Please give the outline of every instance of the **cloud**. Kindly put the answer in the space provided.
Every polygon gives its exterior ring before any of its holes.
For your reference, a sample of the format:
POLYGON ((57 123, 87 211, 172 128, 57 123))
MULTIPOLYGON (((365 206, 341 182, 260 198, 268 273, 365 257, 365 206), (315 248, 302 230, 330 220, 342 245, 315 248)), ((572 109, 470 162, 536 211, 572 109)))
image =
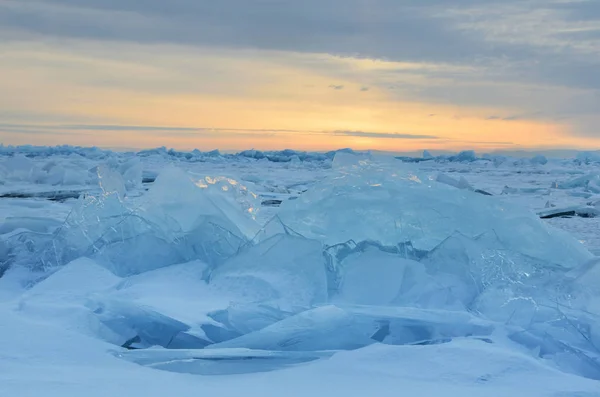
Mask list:
POLYGON ((161 134, 168 133, 169 136, 179 135, 180 136, 192 136, 213 135, 217 134, 226 135, 236 135, 252 133, 266 134, 281 133, 306 133, 310 134, 317 133, 326 133, 321 131, 292 130, 282 129, 246 129, 224 128, 200 127, 151 126, 129 125, 73 124, 62 124, 48 125, 36 124, 0 123, 0 131, 9 132, 19 132, 35 134, 51 133, 64 135, 73 134, 81 135, 86 133, 90 135, 96 132, 118 133, 127 132, 140 132, 154 134, 161 134))
POLYGON ((565 19, 572 21, 596 21, 600 20, 600 3, 592 0, 573 0, 575 1, 552 2, 548 4, 548 7, 560 11, 565 11, 565 19))
POLYGON ((492 115, 485 118, 487 120, 517 121, 524 120, 555 120, 553 121, 564 120, 569 117, 553 115, 549 115, 539 111, 535 112, 522 113, 505 116, 492 115))
POLYGON ((45 125, 0 123, 0 132, 41 134, 50 132, 55 135, 59 134, 63 135, 74 134, 86 134, 90 135, 97 131, 117 133, 128 132, 140 132, 153 134, 169 133, 170 136, 177 135, 186 137, 207 135, 233 136, 250 134, 254 135, 299 134, 309 135, 362 137, 378 139, 441 139, 437 136, 429 135, 375 132, 355 131, 344 131, 340 130, 332 131, 304 130, 274 129, 245 129, 227 128, 193 127, 153 126, 127 125, 103 125, 93 124, 87 125, 79 124, 45 125))
MULTIPOLYGON (((74 40, 103 43, 110 49, 114 43, 134 43, 139 46, 159 45, 195 54, 197 49, 245 49, 305 54, 326 54, 355 59, 369 59, 411 64, 419 66, 361 71, 334 68, 331 63, 312 59, 300 67, 320 69, 328 68, 328 80, 316 86, 324 88, 331 81, 341 82, 328 87, 337 90, 369 92, 363 98, 384 87, 397 101, 414 101, 486 108, 480 119, 486 114, 505 120, 543 119, 549 121, 572 119, 572 133, 588 136, 600 136, 595 127, 600 107, 600 1, 534 0, 369 0, 306 0, 302 1, 196 0, 0 0, 0 43, 4 45, 26 41, 63 42, 74 40), (520 116, 498 116, 523 111, 520 116)), ((189 86, 198 87, 193 81, 181 83, 159 78, 149 82, 141 78, 137 86, 172 87, 180 83, 182 91, 189 86)), ((110 83, 112 76, 94 82, 100 87, 110 83)))
MULTIPOLYGON (((67 136, 74 134, 68 131, 60 131, 50 130, 43 128, 32 128, 20 126, 11 126, 2 124, 4 125, 0 125, 0 133, 8 134, 29 135, 46 135, 51 131, 52 135, 67 136)), ((82 135, 92 136, 94 133, 86 133, 82 131, 77 134, 82 135)))
POLYGON ((528 117, 525 115, 510 115, 512 116, 507 116, 502 118, 502 120, 507 121, 511 121, 522 120, 528 118, 532 118, 533 116, 528 117))
POLYGON ((181 0, 166 2, 162 0, 48 0, 42 1, 0 0, 0 25, 6 33, 0 37, 9 40, 18 32, 49 36, 100 40, 239 48, 334 54, 400 61, 447 63, 477 66, 487 73, 503 80, 534 81, 572 86, 600 88, 599 41, 594 37, 584 40, 567 36, 575 31, 593 31, 600 20, 599 6, 593 1, 562 2, 542 0, 460 0, 449 3, 443 0, 416 1, 372 0, 367 4, 362 0, 332 0, 324 3, 318 0, 267 2, 240 0, 203 1, 181 0))
MULTIPOLYGON (((444 0, 424 1, 371 0, 368 5, 362 0, 333 0, 326 2, 316 0, 269 2, 238 0, 205 1, 181 0, 166 2, 162 0, 90 0, 83 2, 75 0, 53 0, 39 1, 1 0, 0 5, 0 25, 5 29, 15 29, 51 36, 105 40, 119 40, 152 43, 166 43, 306 52, 335 54, 397 60, 440 61, 470 61, 476 56, 495 56, 500 51, 509 52, 511 48, 497 45, 494 49, 477 37, 456 28, 455 20, 441 16, 439 11, 448 8, 444 0)), ((474 1, 453 1, 454 6, 469 6, 474 1)), ((490 7, 501 2, 486 0, 485 4, 490 7)), ((513 3, 517 0, 506 0, 513 3)))
POLYGON ((332 132, 334 135, 351 136, 358 137, 392 139, 435 139, 433 140, 441 139, 437 136, 431 135, 410 134, 394 133, 366 132, 362 131, 336 131, 332 132))

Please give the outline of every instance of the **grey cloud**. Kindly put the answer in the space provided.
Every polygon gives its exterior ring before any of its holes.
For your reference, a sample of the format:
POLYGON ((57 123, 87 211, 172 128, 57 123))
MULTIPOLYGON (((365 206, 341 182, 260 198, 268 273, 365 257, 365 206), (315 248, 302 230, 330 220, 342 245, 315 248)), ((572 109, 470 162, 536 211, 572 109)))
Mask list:
POLYGON ((494 115, 486 117, 486 120, 501 120, 506 121, 527 120, 535 119, 539 117, 544 117, 545 115, 541 112, 531 112, 533 113, 528 113, 518 114, 507 116, 500 116, 494 115))
POLYGON ((384 85, 400 96, 445 103, 506 107, 518 106, 529 112, 541 110, 546 118, 571 117, 579 114, 600 112, 600 98, 587 94, 574 98, 552 91, 558 98, 541 95, 538 88, 530 87, 510 91, 488 86, 480 82, 502 82, 563 87, 600 92, 600 55, 594 46, 600 33, 592 28, 600 19, 600 1, 494 0, 332 0, 277 1, 267 0, 39 0, 0 0, 0 40, 9 41, 30 34, 67 38, 176 44, 323 53, 344 56, 368 57, 396 61, 451 64, 472 66, 475 71, 457 71, 437 69, 379 71, 391 76, 411 73, 431 79, 429 84, 418 86, 386 80, 384 85), (510 15, 521 15, 533 30, 533 36, 521 35, 510 15), (531 11, 550 11, 549 20, 526 20, 531 11), (446 79, 453 85, 436 84, 434 78, 446 79), (508 7, 513 14, 502 13, 508 7))
MULTIPOLYGON (((48 134, 49 130, 48 129, 40 128, 12 127, 4 127, 0 125, 0 134, 24 135, 44 135, 48 134)), ((58 131, 52 131, 52 135, 72 135, 72 132, 58 131)), ((83 135, 92 135, 94 134, 81 132, 77 134, 78 136, 83 135)))
POLYGON ((528 2, 517 0, 461 0, 450 3, 443 0, 416 1, 378 0, 333 0, 325 2, 317 0, 294 1, 240 0, 172 0, 48 0, 44 2, 25 0, 2 0, 0 4, 0 26, 53 36, 158 43, 167 43, 313 52, 417 62, 445 62, 479 66, 485 69, 496 68, 489 60, 502 58, 510 65, 493 73, 506 79, 548 82, 567 85, 600 87, 600 68, 594 59, 567 59, 557 55, 555 47, 543 48, 519 40, 489 41, 487 37, 461 25, 471 17, 448 12, 448 8, 468 10, 472 7, 488 10, 492 16, 494 7, 507 6, 520 7, 525 11, 545 7, 564 8, 565 19, 568 13, 597 11, 600 7, 585 5, 591 1, 559 6, 538 1, 528 2))
POLYGON ((331 88, 335 90, 340 90, 344 89, 344 85, 329 85, 328 88, 331 88))
POLYGON ((564 31, 556 32, 555 35, 559 38, 563 39, 578 40, 595 40, 600 39, 600 26, 596 29, 586 29, 570 31, 564 31))
POLYGON ((565 11, 565 17, 571 20, 582 21, 591 21, 600 20, 600 2, 593 0, 575 0, 573 1, 549 3, 546 7, 557 10, 565 11))
MULTIPOLYGON (((44 2, 21 0, 0 2, 0 26, 27 30, 47 35, 98 39, 209 45, 315 52, 393 59, 438 61, 445 60, 471 60, 476 56, 493 56, 496 50, 473 36, 454 28, 450 20, 431 17, 431 8, 446 4, 440 0, 423 2, 386 0, 336 0, 325 2, 316 0, 275 2, 271 1, 224 0, 217 1, 197 0, 158 1, 51 0, 44 2)), ((468 1, 455 3, 472 4, 468 1)))
POLYGON ((487 144, 500 145, 507 146, 514 145, 514 142, 508 141, 457 141, 454 143, 473 144, 487 144))
POLYGON ((418 135, 395 133, 365 132, 363 131, 330 131, 308 130, 272 129, 247 129, 225 128, 197 127, 146 126, 133 125, 65 124, 47 125, 2 123, 0 126, 0 131, 9 132, 37 133, 70 134, 77 133, 78 135, 86 131, 121 132, 127 131, 132 132, 158 133, 181 136, 208 135, 218 134, 223 135, 236 135, 248 133, 273 135, 279 133, 294 133, 318 135, 351 136, 377 138, 402 139, 439 139, 439 137, 430 135, 418 135))
POLYGON ((381 133, 375 132, 353 131, 334 131, 333 134, 336 135, 350 136, 361 137, 378 138, 395 139, 441 139, 437 136, 429 135, 406 134, 396 133, 381 133))

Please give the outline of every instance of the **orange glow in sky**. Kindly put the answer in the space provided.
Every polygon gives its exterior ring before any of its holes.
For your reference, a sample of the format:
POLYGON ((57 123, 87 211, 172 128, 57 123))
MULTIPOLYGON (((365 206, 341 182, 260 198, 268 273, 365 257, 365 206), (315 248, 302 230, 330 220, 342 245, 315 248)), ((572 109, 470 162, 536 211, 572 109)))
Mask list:
MULTIPOLYGON (((388 62, 365 59, 342 58, 320 54, 299 54, 282 52, 203 49, 155 45, 113 44, 110 49, 100 43, 83 44, 75 41, 70 43, 41 44, 29 42, 5 45, 0 56, 0 89, 8 95, 0 95, 0 106, 4 123, 0 125, 0 140, 5 144, 72 145, 110 147, 143 148, 163 146, 185 149, 213 150, 276 149, 327 150, 345 147, 394 151, 408 151, 424 149, 458 150, 468 148, 484 150, 524 148, 585 148, 600 147, 599 139, 572 134, 573 126, 565 122, 533 117, 510 117, 527 111, 509 104, 502 107, 480 104, 455 104, 412 94, 401 89, 390 89, 389 71, 402 71, 403 83, 427 88, 432 83, 414 71, 450 68, 455 73, 472 73, 452 66, 388 62)), ((451 81, 439 78, 434 84, 454 91, 451 81)), ((514 90, 529 88, 514 86, 514 90)))

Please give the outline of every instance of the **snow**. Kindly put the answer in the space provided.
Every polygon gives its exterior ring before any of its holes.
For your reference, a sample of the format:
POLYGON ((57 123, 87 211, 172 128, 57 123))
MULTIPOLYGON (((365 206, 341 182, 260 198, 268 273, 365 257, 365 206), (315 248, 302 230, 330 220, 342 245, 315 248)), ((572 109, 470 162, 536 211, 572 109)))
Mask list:
POLYGON ((237 154, 159 149, 133 153, 69 147, 0 147, 0 396, 152 396, 196 393, 222 395, 385 395, 462 396, 600 396, 600 260, 590 252, 600 252, 597 182, 600 166, 592 153, 579 154, 576 159, 523 158, 495 155, 478 156, 472 151, 434 157, 427 151, 418 159, 346 150, 325 153, 248 151, 237 154))

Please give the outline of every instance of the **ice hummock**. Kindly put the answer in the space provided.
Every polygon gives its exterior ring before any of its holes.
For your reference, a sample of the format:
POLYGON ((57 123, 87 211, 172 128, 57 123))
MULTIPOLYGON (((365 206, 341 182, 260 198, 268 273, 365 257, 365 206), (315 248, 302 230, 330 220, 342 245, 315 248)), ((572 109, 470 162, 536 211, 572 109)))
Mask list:
POLYGON ((200 182, 196 181, 187 173, 177 168, 167 168, 162 172, 146 194, 141 197, 126 197, 126 184, 121 174, 106 166, 101 166, 97 169, 102 189, 102 194, 82 196, 75 204, 64 223, 52 233, 21 233, 11 238, 8 244, 13 246, 11 262, 42 270, 55 269, 83 256, 92 258, 120 276, 126 276, 193 260, 200 260, 212 266, 216 266, 232 256, 254 236, 259 227, 253 218, 257 205, 254 197, 233 180, 222 181, 208 177, 200 182))
POLYGON ((496 199, 440 183, 435 178, 398 162, 344 153, 334 159, 331 176, 314 184, 296 200, 286 201, 271 221, 261 230, 252 217, 254 196, 226 177, 206 177, 199 180, 177 168, 165 168, 145 195, 133 198, 123 193, 122 173, 107 173, 102 195, 81 198, 66 221, 55 233, 28 234, 32 246, 10 244, 6 249, 26 266, 42 249, 46 279, 33 287, 44 294, 23 297, 20 308, 40 316, 65 313, 49 310, 40 301, 60 302, 73 313, 62 318, 70 329, 86 328, 86 333, 126 349, 149 349, 132 361, 180 372, 192 349, 215 350, 212 358, 234 358, 239 349, 273 352, 306 352, 298 355, 273 354, 282 358, 321 357, 324 351, 353 350, 376 344, 424 346, 450 344, 457 340, 473 339, 492 344, 509 344, 514 350, 527 350, 542 363, 595 379, 600 378, 598 343, 600 281, 596 263, 580 243, 541 222, 534 214, 496 199), (111 281, 101 286, 82 284, 83 292, 64 288, 60 278, 76 283, 69 275, 80 257, 92 258, 86 265, 90 275, 111 281), (172 358, 172 365, 151 358, 172 358), (166 353, 157 347, 185 352, 166 353), (67 297, 54 296, 64 289, 67 297))
POLYGON ((571 268, 590 258, 591 254, 570 236, 544 224, 531 212, 495 199, 464 190, 459 190, 437 182, 431 177, 416 170, 405 164, 378 164, 361 160, 365 165, 340 168, 338 174, 319 183, 296 200, 284 202, 278 216, 286 226, 305 237, 318 240, 329 246, 349 241, 375 241, 384 246, 395 246, 409 242, 416 249, 430 251, 454 234, 459 233, 473 239, 488 232, 495 234, 504 248, 565 268, 571 268))
MULTIPOLYGON (((557 349, 547 349, 542 334, 560 344, 570 334, 568 345, 572 347, 571 359, 577 361, 581 359, 597 370, 595 377, 600 376, 600 368, 595 345, 573 328, 565 331, 570 321, 595 330, 597 320, 578 311, 593 308, 599 296, 589 301, 589 293, 573 287, 563 278, 568 271, 579 268, 593 257, 581 244, 565 234, 542 223, 534 214, 489 197, 483 197, 467 190, 454 189, 408 167, 391 163, 376 163, 364 158, 351 159, 345 154, 343 159, 333 161, 339 173, 315 185, 297 200, 284 203, 278 215, 278 221, 295 234, 321 242, 324 246, 327 268, 329 301, 338 304, 361 304, 381 306, 410 306, 425 309, 464 311, 517 327, 540 338, 541 357, 561 360, 557 349), (573 309, 569 314, 556 308, 556 304, 573 309)), ((577 372, 576 365, 570 371, 577 372)))

